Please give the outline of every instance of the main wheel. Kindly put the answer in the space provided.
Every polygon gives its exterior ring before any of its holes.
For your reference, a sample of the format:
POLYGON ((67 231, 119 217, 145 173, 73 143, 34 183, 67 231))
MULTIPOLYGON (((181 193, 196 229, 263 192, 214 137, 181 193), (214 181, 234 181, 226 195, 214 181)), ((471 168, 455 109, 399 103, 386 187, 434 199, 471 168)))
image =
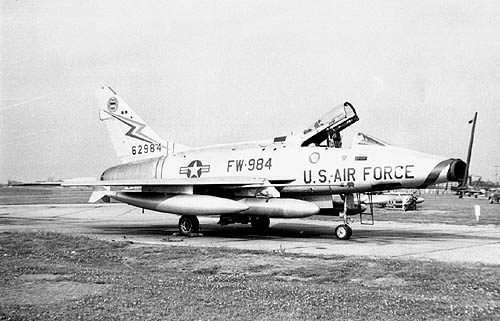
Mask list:
POLYGON ((251 225, 255 230, 260 231, 265 231, 268 229, 269 229, 270 224, 270 220, 268 216, 252 216, 251 219, 251 225))
POLYGON ((338 239, 345 240, 349 240, 352 235, 352 230, 349 225, 345 224, 341 225, 340 225, 335 228, 335 235, 338 239))
POLYGON ((180 234, 186 236, 192 233, 197 233, 199 230, 199 221, 196 216, 192 215, 183 215, 179 220, 178 226, 180 234))

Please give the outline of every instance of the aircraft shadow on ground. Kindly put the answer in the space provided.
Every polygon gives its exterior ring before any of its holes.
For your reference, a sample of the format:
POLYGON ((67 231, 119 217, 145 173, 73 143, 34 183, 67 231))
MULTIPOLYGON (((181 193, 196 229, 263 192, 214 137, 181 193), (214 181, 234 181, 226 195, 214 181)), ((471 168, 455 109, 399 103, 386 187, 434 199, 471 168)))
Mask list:
MULTIPOLYGON (((311 227, 298 224, 292 224, 285 226, 281 224, 273 226, 265 232, 259 233, 254 230, 250 225, 234 225, 222 226, 214 224, 201 224, 200 229, 200 233, 205 237, 219 237, 239 239, 245 238, 256 239, 294 238, 335 238, 332 230, 321 227, 311 227)), ((106 234, 111 234, 135 236, 171 236, 178 231, 177 225, 165 225, 156 224, 152 225, 111 225, 93 226, 106 234)))
MULTIPOLYGON (((248 225, 236 225, 222 226, 214 224, 202 224, 200 227, 200 233, 205 237, 212 237, 245 240, 274 240, 282 238, 297 239, 297 241, 305 239, 313 239, 334 240, 340 242, 345 242, 336 239, 333 228, 319 225, 309 225, 290 223, 281 223, 274 225, 264 233, 258 233, 248 225)), ((485 236, 474 234, 465 234, 447 233, 440 231, 414 231, 406 229, 402 230, 392 229, 371 229, 368 227, 359 228, 353 227, 353 236, 348 242, 352 243, 389 244, 405 241, 415 241, 440 242, 444 240, 468 240, 472 241, 476 240, 487 240, 498 241, 498 238, 485 236)), ((150 224, 148 225, 109 225, 93 226, 104 234, 111 235, 130 236, 151 236, 166 237, 178 232, 177 225, 171 225, 150 224)))

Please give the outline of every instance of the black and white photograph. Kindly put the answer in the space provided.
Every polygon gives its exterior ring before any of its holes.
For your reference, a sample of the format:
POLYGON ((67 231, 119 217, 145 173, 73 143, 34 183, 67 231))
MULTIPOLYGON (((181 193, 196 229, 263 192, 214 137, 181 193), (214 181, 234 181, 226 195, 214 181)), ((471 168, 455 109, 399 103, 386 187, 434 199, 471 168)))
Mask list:
POLYGON ((500 320, 500 1, 424 0, 325 1, 131 0, 2 0, 0 8, 0 320, 484 320, 500 320))

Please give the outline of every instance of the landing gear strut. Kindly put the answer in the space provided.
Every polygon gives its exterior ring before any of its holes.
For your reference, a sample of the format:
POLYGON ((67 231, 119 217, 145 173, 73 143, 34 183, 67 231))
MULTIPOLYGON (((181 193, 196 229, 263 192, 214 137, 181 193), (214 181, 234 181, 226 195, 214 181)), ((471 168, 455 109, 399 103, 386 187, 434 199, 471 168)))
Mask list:
POLYGON ((179 232, 181 235, 186 236, 193 233, 198 233, 199 229, 199 221, 196 216, 192 215, 183 215, 179 220, 178 226, 179 232))
MULTIPOLYGON (((348 224, 353 221, 347 217, 349 207, 350 208, 354 208, 354 199, 353 194, 345 194, 343 198, 344 200, 344 209, 343 213, 339 214, 343 217, 344 223, 345 224, 339 225, 335 228, 335 235, 338 239, 343 240, 349 240, 352 235, 352 230, 348 224)), ((358 198, 359 200, 359 196, 358 194, 358 198)))

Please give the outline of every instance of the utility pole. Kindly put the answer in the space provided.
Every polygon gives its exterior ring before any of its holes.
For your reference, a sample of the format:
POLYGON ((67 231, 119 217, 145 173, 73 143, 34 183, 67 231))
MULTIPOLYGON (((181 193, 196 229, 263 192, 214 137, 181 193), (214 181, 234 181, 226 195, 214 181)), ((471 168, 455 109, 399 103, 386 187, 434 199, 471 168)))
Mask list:
POLYGON ((495 185, 496 183, 495 187, 499 187, 498 174, 498 165, 493 166, 495 167, 495 185))
POLYGON ((469 172, 470 162, 473 144, 475 129, 477 117, 477 113, 476 111, 473 119, 469 121, 469 124, 472 123, 472 127, 471 132, 469 145, 467 158, 466 163, 466 168, 464 177, 461 188, 466 188, 468 185, 469 172))

